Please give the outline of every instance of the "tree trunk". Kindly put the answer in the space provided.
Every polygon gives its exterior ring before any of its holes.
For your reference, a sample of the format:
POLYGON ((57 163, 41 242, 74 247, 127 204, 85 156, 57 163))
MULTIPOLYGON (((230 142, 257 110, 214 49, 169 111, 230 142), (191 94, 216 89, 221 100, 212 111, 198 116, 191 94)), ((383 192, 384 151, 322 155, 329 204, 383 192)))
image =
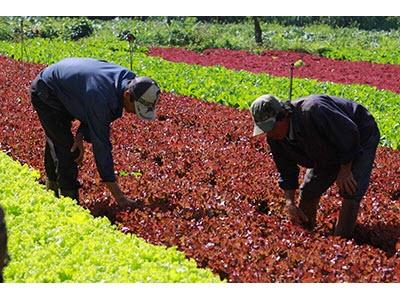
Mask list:
POLYGON ((262 45, 262 33, 259 20, 258 17, 254 16, 255 17, 252 17, 254 22, 254 26, 255 40, 257 45, 262 45))

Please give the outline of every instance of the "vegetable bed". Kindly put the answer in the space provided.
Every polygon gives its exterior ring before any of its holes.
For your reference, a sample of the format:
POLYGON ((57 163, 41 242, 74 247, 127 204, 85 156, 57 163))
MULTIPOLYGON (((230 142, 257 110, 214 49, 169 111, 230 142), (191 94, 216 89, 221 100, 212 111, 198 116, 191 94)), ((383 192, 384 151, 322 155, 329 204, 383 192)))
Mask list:
POLYGON ((190 64, 196 64, 204 66, 211 66, 220 65, 230 69, 239 70, 243 70, 256 73, 267 73, 274 76, 289 76, 290 65, 301 59, 304 64, 294 70, 294 77, 303 78, 310 78, 322 81, 329 81, 337 83, 352 84, 363 84, 375 86, 379 89, 385 89, 396 93, 400 93, 400 65, 388 64, 382 64, 360 61, 347 61, 330 59, 315 55, 290 51, 285 51, 275 50, 265 51, 259 55, 242 50, 214 49, 207 49, 200 53, 180 48, 158 48, 154 47, 147 52, 151 56, 156 56, 174 62, 184 62, 190 64))
MULTIPOLYGON (((88 153, 79 174, 83 184, 81 205, 90 209, 94 215, 106 215, 124 231, 134 233, 151 243, 177 247, 201 266, 210 268, 223 279, 234 282, 400 282, 400 170, 399 151, 381 147, 378 152, 370 188, 362 202, 355 239, 348 241, 331 235, 341 201, 335 188, 331 188, 322 199, 316 232, 308 232, 288 222, 282 212, 284 198, 276 183, 277 175, 264 138, 251 138, 252 128, 251 117, 247 111, 164 92, 161 96, 158 121, 144 122, 129 114, 114 122, 112 138, 114 159, 119 182, 129 196, 144 201, 144 208, 138 209, 118 210, 109 195, 100 184, 92 155, 88 153)), ((43 173, 42 153, 44 144, 44 136, 38 120, 29 103, 27 91, 30 82, 43 66, 16 62, 10 59, 0 58, 0 109, 3 113, 0 118, 1 149, 16 159, 37 168, 43 173)))
POLYGON ((36 183, 40 174, 26 165, 22 166, 0 151, 0 202, 6 212, 9 240, 8 248, 12 259, 9 266, 5 268, 5 282, 144 282, 218 282, 219 278, 211 273, 210 270, 199 269, 193 260, 187 260, 183 253, 176 251, 176 248, 150 245, 143 240, 133 235, 127 235, 120 232, 105 218, 93 218, 88 211, 76 205, 74 201, 68 198, 56 199, 52 193, 46 191, 43 185, 36 183))

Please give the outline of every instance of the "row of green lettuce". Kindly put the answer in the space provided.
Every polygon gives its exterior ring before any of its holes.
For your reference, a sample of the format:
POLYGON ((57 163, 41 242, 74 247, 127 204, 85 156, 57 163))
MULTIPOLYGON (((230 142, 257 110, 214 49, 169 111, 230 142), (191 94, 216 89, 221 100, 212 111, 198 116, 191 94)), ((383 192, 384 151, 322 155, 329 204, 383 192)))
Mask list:
POLYGON ((8 228, 10 263, 4 270, 5 282, 173 282, 220 282, 219 278, 209 270, 197 268, 195 261, 186 259, 182 252, 177 251, 175 247, 168 248, 149 244, 140 238, 130 234, 123 234, 105 218, 93 218, 88 211, 77 205, 69 198, 58 199, 37 182, 40 173, 26 166, 14 161, 4 153, 0 151, 0 204, 6 212, 6 223, 8 228))
MULTIPOLYGON (((202 50, 208 48, 244 49, 256 52, 272 49, 304 51, 331 58, 339 59, 385 63, 400 64, 400 30, 382 31, 373 30, 369 31, 352 28, 335 28, 325 24, 316 24, 304 26, 285 26, 277 24, 270 18, 259 18, 262 32, 262 44, 257 44, 254 37, 254 26, 252 18, 243 18, 237 23, 227 23, 201 22, 197 17, 181 17, 177 18, 159 17, 153 17, 142 20, 138 18, 116 18, 108 21, 84 18, 52 17, 0 17, 0 40, 21 40, 21 21, 23 21, 23 30, 25 38, 29 38, 27 42, 31 42, 30 38, 39 37, 54 39, 74 40, 84 37, 113 37, 120 40, 129 32, 136 36, 135 43, 146 47, 151 46, 173 46, 186 47, 193 50, 202 50)), ((372 21, 371 17, 365 17, 365 19, 372 21)))
MULTIPOLYGON (((288 99, 289 79, 285 77, 277 77, 266 74, 256 74, 244 71, 233 71, 220 66, 206 67, 171 62, 155 57, 150 57, 139 51, 134 53, 133 60, 133 69, 137 74, 150 76, 158 82, 163 90, 197 98, 229 105, 238 108, 248 108, 251 102, 260 95, 266 93, 273 94, 283 99, 288 99)), ((293 99, 310 94, 323 93, 351 99, 364 105, 371 111, 378 123, 381 133, 381 144, 396 149, 400 149, 400 95, 386 90, 379 90, 373 86, 350 84, 338 84, 308 79, 301 79, 295 78, 293 84, 293 99)), ((76 42, 70 42, 41 39, 37 39, 26 47, 26 51, 30 55, 24 59, 35 62, 49 64, 69 56, 86 57, 93 57, 106 60, 129 67, 129 55, 126 43, 109 38, 99 39, 90 38, 76 42)), ((0 42, 0 54, 5 54, 12 57, 18 57, 21 45, 14 43, 0 42)))

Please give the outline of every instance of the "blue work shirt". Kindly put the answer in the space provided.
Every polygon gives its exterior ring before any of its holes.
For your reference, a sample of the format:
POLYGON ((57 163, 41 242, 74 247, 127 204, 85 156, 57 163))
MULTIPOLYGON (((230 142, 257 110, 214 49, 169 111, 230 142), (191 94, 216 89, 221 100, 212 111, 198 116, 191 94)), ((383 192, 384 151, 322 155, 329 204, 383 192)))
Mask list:
POLYGON ((114 166, 112 155, 112 146, 110 140, 110 125, 112 121, 122 116, 123 105, 122 100, 124 91, 129 83, 135 76, 133 72, 125 68, 115 64, 90 58, 67 58, 44 69, 39 76, 54 93, 56 97, 60 100, 61 104, 74 118, 78 119, 81 123, 78 131, 82 133, 85 140, 92 143, 93 151, 95 157, 96 165, 102 181, 109 182, 115 182, 114 166))

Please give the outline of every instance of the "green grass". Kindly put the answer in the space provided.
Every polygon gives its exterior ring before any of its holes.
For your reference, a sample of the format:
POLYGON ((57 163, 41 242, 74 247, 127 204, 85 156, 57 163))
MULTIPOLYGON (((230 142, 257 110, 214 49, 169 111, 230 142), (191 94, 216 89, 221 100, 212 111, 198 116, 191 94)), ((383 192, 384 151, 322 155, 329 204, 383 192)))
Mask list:
POLYGON ((175 247, 168 248, 149 244, 136 236, 122 233, 105 218, 93 218, 88 211, 77 205, 69 198, 57 199, 41 185, 36 182, 40 173, 14 161, 4 153, 0 151, 0 202, 6 213, 6 220, 9 238, 9 253, 12 259, 9 265, 4 269, 5 282, 153 282, 221 282, 209 269, 198 269, 194 260, 188 260, 182 252, 177 251, 175 247))
MULTIPOLYGON (((195 50, 202 50, 208 48, 244 49, 254 52, 260 52, 267 49, 275 49, 305 51, 327 57, 337 59, 383 63, 400 64, 400 30, 382 31, 368 31, 350 27, 344 28, 334 28, 324 24, 304 26, 285 26, 273 23, 261 23, 263 34, 263 44, 260 46, 255 43, 253 23, 249 18, 239 23, 232 23, 224 24, 199 22, 194 18, 183 18, 179 20, 173 20, 168 24, 165 17, 154 17, 144 21, 124 18, 107 21, 90 20, 79 18, 29 17, 24 19, 24 32, 26 37, 34 37, 59 38, 67 41, 77 36, 84 35, 89 36, 92 29, 92 35, 98 38, 120 38, 125 31, 133 32, 137 38, 135 43, 141 47, 158 46, 180 46, 195 50)), ((20 18, 0 17, 0 40, 20 40, 20 18)))

